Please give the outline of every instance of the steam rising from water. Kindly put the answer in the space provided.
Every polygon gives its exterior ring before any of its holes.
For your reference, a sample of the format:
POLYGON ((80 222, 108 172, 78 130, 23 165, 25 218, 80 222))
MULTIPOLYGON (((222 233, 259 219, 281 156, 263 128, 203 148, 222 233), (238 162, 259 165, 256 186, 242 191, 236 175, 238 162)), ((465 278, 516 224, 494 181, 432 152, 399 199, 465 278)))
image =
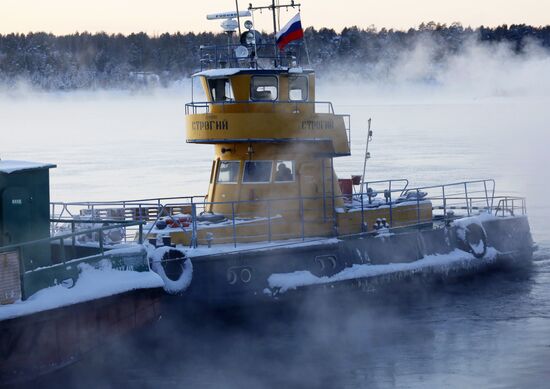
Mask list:
POLYGON ((550 231, 542 220, 550 215, 546 200, 550 187, 548 183, 550 176, 545 168, 550 162, 550 157, 546 147, 549 143, 550 107, 550 52, 536 45, 528 44, 521 55, 515 54, 508 44, 483 45, 475 42, 466 43, 460 52, 448 55, 437 61, 442 49, 433 42, 424 39, 408 51, 400 53, 397 58, 380 63, 374 68, 355 64, 336 70, 328 77, 320 81, 318 98, 335 100, 337 111, 352 112, 352 150, 355 156, 335 161, 340 174, 359 174, 357 161, 364 155, 366 118, 372 117, 376 140, 370 145, 373 156, 368 169, 370 179, 407 176, 416 184, 431 184, 494 177, 499 191, 528 196, 537 239, 550 239, 550 231))
MULTIPOLYGON (((548 361, 548 352, 537 346, 550 335, 544 316, 548 314, 548 278, 541 274, 536 281, 511 279, 483 280, 464 288, 460 285, 446 287, 448 294, 439 295, 420 289, 388 301, 387 297, 332 303, 323 298, 312 299, 297 311, 306 312, 291 320, 275 314, 263 328, 204 323, 183 324, 166 319, 142 350, 144 338, 136 340, 139 346, 125 345, 114 357, 124 368, 109 367, 101 353, 65 374, 51 386, 73 381, 80 386, 89 378, 89 387, 114 383, 177 387, 183 382, 195 387, 265 387, 282 386, 340 387, 383 386, 445 386, 486 386, 500 381, 486 372, 502 377, 508 385, 544 382, 544 377, 514 375, 513 366, 525 367, 526 371, 544 371, 538 361, 548 361)), ((484 46, 471 42, 459 53, 441 62, 433 62, 439 48, 431 42, 421 40, 415 47, 393 59, 368 68, 359 64, 343 65, 318 80, 318 100, 334 100, 336 111, 352 113, 352 156, 335 161, 340 176, 360 173, 365 142, 365 121, 372 116, 375 136, 368 165, 368 179, 407 177, 419 185, 488 177, 496 177, 498 187, 529 195, 530 218, 536 239, 548 253, 550 246, 548 188, 550 101, 550 54, 533 45, 518 57, 506 45, 484 46)), ((197 194, 206 192, 212 148, 184 143, 184 103, 190 99, 188 81, 170 88, 132 92, 78 92, 47 94, 21 89, 0 94, 0 156, 5 159, 22 159, 55 162, 60 166, 52 172, 52 197, 56 200, 99 200, 197 194)))
MULTIPOLYGON (((529 43, 519 56, 506 44, 465 43, 459 52, 442 55, 443 47, 422 37, 413 48, 371 66, 354 63, 342 64, 330 73, 319 75, 316 100, 333 100, 337 112, 352 114, 352 156, 335 161, 339 175, 360 174, 364 149, 366 120, 372 116, 375 136, 368 168, 368 179, 407 177, 415 184, 432 184, 476 178, 494 177, 499 180, 497 188, 529 195, 531 207, 544 204, 547 191, 548 174, 544 168, 550 161, 547 153, 550 97, 550 55, 548 51, 529 43)), ((210 146, 185 144, 184 103, 190 100, 190 82, 186 80, 165 89, 111 92, 95 91, 44 93, 22 88, 0 92, 0 157, 6 159, 40 160, 57 163, 59 167, 52 171, 52 199, 65 201, 100 200, 198 194, 206 193, 212 150, 210 146)))
POLYGON ((324 95, 333 96, 335 85, 343 96, 351 96, 375 103, 388 100, 392 103, 401 102, 434 102, 445 97, 448 103, 458 99, 475 100, 490 98, 547 97, 550 84, 547 70, 550 66, 550 51, 532 43, 527 44, 521 54, 516 54, 508 43, 482 44, 475 41, 465 42, 457 53, 447 53, 445 48, 428 38, 422 38, 408 50, 400 52, 394 57, 383 60, 373 66, 355 63, 344 64, 328 75, 332 83, 321 83, 324 95), (349 89, 357 90, 364 85, 369 86, 368 92, 353 96, 349 89), (342 79, 349 81, 339 84, 342 79))

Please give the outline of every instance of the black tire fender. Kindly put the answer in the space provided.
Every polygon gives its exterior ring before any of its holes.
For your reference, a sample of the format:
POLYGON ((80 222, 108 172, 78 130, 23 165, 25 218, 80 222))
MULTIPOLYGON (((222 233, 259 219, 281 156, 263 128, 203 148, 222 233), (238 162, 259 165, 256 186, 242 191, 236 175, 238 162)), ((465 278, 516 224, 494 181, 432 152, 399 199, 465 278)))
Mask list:
POLYGON ((479 258, 483 258, 487 251, 487 237, 486 233, 484 229, 480 224, 472 223, 463 228, 463 233, 459 233, 460 229, 457 233, 457 236, 460 243, 460 248, 467 252, 471 253, 474 257, 479 258))

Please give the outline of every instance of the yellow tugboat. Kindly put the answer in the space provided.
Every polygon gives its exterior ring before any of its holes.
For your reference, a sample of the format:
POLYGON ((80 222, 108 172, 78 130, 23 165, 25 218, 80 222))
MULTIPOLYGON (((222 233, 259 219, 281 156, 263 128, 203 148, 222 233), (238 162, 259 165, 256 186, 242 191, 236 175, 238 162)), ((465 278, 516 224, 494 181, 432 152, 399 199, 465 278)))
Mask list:
MULTIPOLYGON (((433 216, 430 201, 422 201, 418 210, 416 201, 408 201, 394 206, 395 215, 390 215, 390 207, 363 207, 362 213, 350 208, 353 182, 338 179, 333 166, 334 158, 350 155, 350 115, 335 113, 331 103, 316 100, 315 71, 298 67, 295 49, 281 50, 280 37, 277 45, 256 43, 255 39, 261 35, 247 22, 248 31, 241 35, 242 45, 227 48, 203 47, 202 64, 213 68, 196 73, 193 77, 199 80, 207 101, 186 104, 187 143, 214 144, 215 153, 204 211, 208 213, 228 216, 239 221, 235 224, 198 229, 195 237, 188 231, 171 232, 172 243, 195 246, 211 240, 215 244, 233 242, 236 234, 239 243, 311 237, 323 237, 354 234, 375 230, 377 219, 392 220, 393 227, 430 223, 433 216), (267 67, 261 66, 262 59, 267 67)), ((299 13, 278 35, 301 30, 299 13)), ((237 16, 237 12, 208 16, 211 18, 237 16)), ((233 25, 228 18, 222 25, 230 28, 229 36, 233 25)), ((296 32, 290 39, 304 35, 296 32)), ((355 184, 360 184, 360 177, 355 177, 355 184)), ((277 6, 273 5, 268 8, 274 11, 277 6)), ((365 193, 364 202, 369 202, 365 193)))
MULTIPOLYGON (((333 159, 350 155, 350 115, 335 113, 331 103, 316 100, 315 71, 300 66, 303 33, 299 13, 280 29, 277 25, 275 13, 278 7, 297 8, 299 4, 274 5, 251 7, 247 10, 208 15, 208 19, 220 20, 228 38, 228 46, 201 46, 201 70, 192 76, 200 82, 200 91, 193 89, 193 101, 186 105, 186 142, 213 145, 214 152, 207 196, 87 204, 80 214, 102 215, 149 222, 144 228, 152 268, 164 279, 166 291, 183 294, 184 300, 223 303, 239 303, 246 300, 279 298, 286 292, 314 286, 350 286, 369 287, 374 283, 399 279, 421 273, 435 276, 461 274, 495 266, 529 263, 533 249, 524 198, 506 196, 496 197, 494 180, 481 180, 426 187, 411 188, 406 179, 369 182, 364 174, 342 179, 335 172, 333 159), (262 9, 269 9, 274 15, 274 39, 270 41, 254 29, 252 20, 241 20, 262 9), (205 97, 201 100, 194 99, 199 93, 205 97)), ((67 210, 84 204, 63 204, 61 208, 67 210)))

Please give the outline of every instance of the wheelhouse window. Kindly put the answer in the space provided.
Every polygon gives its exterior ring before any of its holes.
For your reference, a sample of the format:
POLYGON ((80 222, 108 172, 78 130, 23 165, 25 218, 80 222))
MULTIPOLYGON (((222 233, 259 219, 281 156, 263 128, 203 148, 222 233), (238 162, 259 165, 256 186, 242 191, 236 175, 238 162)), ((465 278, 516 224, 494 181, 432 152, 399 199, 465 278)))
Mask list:
POLYGON ((289 101, 306 101, 308 98, 308 78, 305 76, 289 76, 289 101))
POLYGON ((277 161, 276 160, 275 182, 290 182, 294 181, 294 162, 286 160, 281 160, 277 161))
POLYGON ((267 183, 271 181, 272 167, 272 161, 246 161, 245 163, 243 177, 243 183, 267 183))
POLYGON ((240 161, 220 161, 220 165, 217 180, 217 182, 222 183, 237 183, 238 179, 239 172, 240 166, 240 161))
POLYGON ((229 78, 215 78, 213 79, 208 79, 208 84, 211 94, 213 101, 218 102, 229 101, 234 100, 233 92, 229 78))
POLYGON ((273 76, 253 76, 251 82, 251 99, 254 100, 272 101, 277 100, 278 96, 278 81, 277 77, 273 76))

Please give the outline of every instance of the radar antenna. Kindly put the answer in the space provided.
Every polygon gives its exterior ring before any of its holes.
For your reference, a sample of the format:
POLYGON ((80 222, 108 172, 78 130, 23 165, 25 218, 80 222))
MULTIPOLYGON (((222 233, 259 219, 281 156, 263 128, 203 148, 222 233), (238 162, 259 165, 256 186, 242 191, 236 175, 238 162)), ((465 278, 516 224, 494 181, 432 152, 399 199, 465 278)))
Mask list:
POLYGON ((212 20, 223 19, 221 26, 225 32, 231 35, 238 28, 240 32, 240 26, 238 22, 234 18, 240 19, 240 17, 244 17, 251 16, 250 11, 237 11, 239 12, 231 11, 227 12, 223 12, 211 14, 206 15, 207 20, 212 20))

